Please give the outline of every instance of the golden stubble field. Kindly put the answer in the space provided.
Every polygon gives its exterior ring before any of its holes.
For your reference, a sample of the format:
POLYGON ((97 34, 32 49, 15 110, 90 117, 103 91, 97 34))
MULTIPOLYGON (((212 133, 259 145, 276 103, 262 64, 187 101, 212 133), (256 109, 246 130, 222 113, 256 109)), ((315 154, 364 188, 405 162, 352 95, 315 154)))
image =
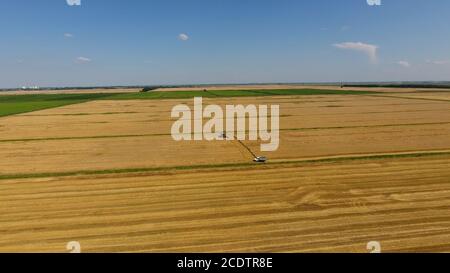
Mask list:
MULTIPOLYGON (((264 154, 270 158, 267 165, 249 165, 253 157, 240 145, 232 141, 198 142, 174 142, 170 136, 171 120, 169 110, 178 103, 192 104, 192 100, 163 100, 97 101, 0 118, 0 225, 0 251, 63 252, 68 241, 79 241, 84 252, 114 251, 133 252, 215 251, 272 252, 337 251, 366 252, 367 241, 380 241, 384 251, 450 251, 450 104, 441 98, 443 93, 429 93, 426 98, 408 94, 358 96, 346 95, 261 97, 204 99, 204 104, 279 104, 281 111, 280 150, 264 154), (82 172, 106 170, 106 174, 75 175, 82 172), (144 168, 139 172, 125 172, 137 168, 144 168), (60 176, 65 172, 73 172, 72 176, 60 176), (312 161, 331 158, 335 161, 312 161)), ((259 154, 259 142, 244 141, 252 150, 259 154)))

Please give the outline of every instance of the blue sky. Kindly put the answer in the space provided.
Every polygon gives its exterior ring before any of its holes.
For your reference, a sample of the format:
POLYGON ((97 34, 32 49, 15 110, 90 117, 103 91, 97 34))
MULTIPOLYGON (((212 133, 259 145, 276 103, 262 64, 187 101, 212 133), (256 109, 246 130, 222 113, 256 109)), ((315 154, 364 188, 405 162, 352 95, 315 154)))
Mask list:
POLYGON ((0 10, 0 87, 41 86, 137 85, 156 84, 287 82, 372 81, 450 80, 450 0, 382 0, 382 6, 369 6, 365 0, 130 0, 81 0, 81 6, 69 6, 65 0, 0 0, 2 6, 0 10))

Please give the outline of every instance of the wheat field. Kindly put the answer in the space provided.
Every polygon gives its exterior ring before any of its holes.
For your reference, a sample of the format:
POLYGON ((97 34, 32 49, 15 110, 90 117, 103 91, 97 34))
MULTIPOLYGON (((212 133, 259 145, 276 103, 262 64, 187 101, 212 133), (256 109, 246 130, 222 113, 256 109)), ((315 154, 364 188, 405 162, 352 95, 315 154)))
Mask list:
MULTIPOLYGON (((270 159, 266 165, 254 165, 250 154, 232 141, 198 142, 174 142, 170 135, 170 110, 176 103, 192 104, 192 100, 100 100, 0 118, 0 252, 67 252, 66 244, 71 241, 79 241, 83 252, 368 252, 366 246, 369 241, 379 241, 384 252, 450 252, 450 104, 443 93, 411 94, 395 94, 249 97, 204 99, 204 103, 224 104, 280 104, 280 150, 264 154, 270 159)), ((260 142, 244 141, 245 145, 258 153, 260 142)))

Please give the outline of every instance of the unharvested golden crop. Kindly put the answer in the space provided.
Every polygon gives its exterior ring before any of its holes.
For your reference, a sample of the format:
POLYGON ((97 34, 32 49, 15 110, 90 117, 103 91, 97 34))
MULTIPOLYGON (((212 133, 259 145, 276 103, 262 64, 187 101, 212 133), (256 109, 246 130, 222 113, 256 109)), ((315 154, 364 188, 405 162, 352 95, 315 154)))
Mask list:
MULTIPOLYGON (((238 143, 231 141, 197 142, 175 142, 170 135, 172 106, 181 103, 192 104, 192 100, 111 100, 97 101, 0 118, 0 251, 65 252, 68 241, 80 241, 83 251, 143 252, 216 251, 251 252, 302 252, 306 251, 365 252, 368 241, 380 241, 383 251, 450 251, 450 182, 450 103, 444 93, 416 94, 405 91, 400 94, 293 96, 204 99, 205 104, 280 104, 281 141, 279 151, 262 154, 270 159, 267 165, 253 165, 251 154, 238 143)), ((260 142, 244 141, 245 145, 259 155, 260 142)))

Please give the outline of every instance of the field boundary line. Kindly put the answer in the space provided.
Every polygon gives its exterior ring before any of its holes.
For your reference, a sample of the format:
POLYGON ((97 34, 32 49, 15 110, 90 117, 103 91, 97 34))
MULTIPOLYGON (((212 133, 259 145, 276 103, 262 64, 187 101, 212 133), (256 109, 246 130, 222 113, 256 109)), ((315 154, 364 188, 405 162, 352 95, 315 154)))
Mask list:
MULTIPOLYGON (((171 134, 167 133, 157 133, 153 134, 142 134, 120 135, 108 135, 90 136, 68 137, 60 137, 38 138, 14 139, 0 139, 0 143, 17 142, 49 141, 79 140, 88 139, 96 139, 119 138, 129 138, 148 137, 171 136, 171 134)), ((282 132, 309 131, 330 130, 360 129, 363 128, 375 128, 392 127, 415 126, 440 125, 446 125, 450 124, 450 122, 437 122, 433 123, 422 123, 400 124, 389 124, 371 125, 349 126, 325 127, 316 127, 294 128, 290 128, 278 129, 282 132)), ((246 129, 245 133, 249 133, 250 131, 246 129)))
POLYGON ((163 167, 136 168, 122 169, 87 170, 72 171, 68 172, 42 173, 32 173, 0 174, 0 180, 22 179, 37 178, 63 177, 116 174, 137 173, 165 172, 170 171, 196 170, 219 169, 224 169, 228 168, 239 169, 251 168, 252 169, 277 166, 285 164, 294 164, 320 163, 367 160, 387 159, 410 158, 417 158, 450 155, 450 149, 443 150, 417 151, 406 152, 386 153, 340 155, 323 157, 318 157, 299 159, 286 159, 274 160, 265 164, 245 163, 229 163, 210 165, 173 166, 163 167))
MULTIPOLYGON (((362 96, 379 97, 394 98, 401 99, 418 100, 432 101, 443 102, 450 102, 450 98, 449 100, 441 99, 422 98, 406 97, 401 97, 385 95, 378 95, 379 93, 377 94, 359 94, 362 96)), ((404 93, 407 94, 409 93, 404 93)))
POLYGON ((294 159, 291 160, 287 159, 272 160, 273 163, 279 163, 283 164, 293 162, 291 163, 310 162, 332 162, 336 161, 357 160, 385 159, 392 158, 410 158, 425 157, 439 155, 445 155, 450 154, 450 149, 446 149, 442 150, 435 150, 417 151, 413 151, 382 153, 370 153, 342 155, 336 155, 313 157, 305 158, 304 160, 294 159))

